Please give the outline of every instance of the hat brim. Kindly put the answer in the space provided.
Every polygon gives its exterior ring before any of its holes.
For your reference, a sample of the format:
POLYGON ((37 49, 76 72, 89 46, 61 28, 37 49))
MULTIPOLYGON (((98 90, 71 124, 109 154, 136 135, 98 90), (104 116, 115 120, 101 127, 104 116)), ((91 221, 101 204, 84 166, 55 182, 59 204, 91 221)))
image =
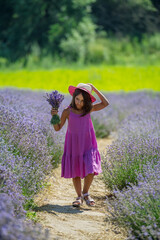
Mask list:
POLYGON ((73 94, 76 89, 80 89, 86 92, 90 95, 92 103, 93 102, 97 101, 96 100, 96 99, 91 93, 84 89, 79 88, 71 85, 72 86, 69 86, 68 90, 72 97, 73 95, 73 94))

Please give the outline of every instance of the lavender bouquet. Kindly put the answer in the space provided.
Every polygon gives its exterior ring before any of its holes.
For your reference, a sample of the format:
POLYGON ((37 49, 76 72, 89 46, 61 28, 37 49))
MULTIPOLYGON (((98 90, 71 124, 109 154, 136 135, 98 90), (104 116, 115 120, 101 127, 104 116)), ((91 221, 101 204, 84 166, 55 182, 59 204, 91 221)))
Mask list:
MULTIPOLYGON (((46 99, 49 103, 51 106, 57 110, 59 110, 57 109, 61 106, 60 105, 64 99, 64 95, 63 95, 57 92, 59 91, 56 90, 51 93, 50 94, 46 93, 47 96, 46 99)), ((57 115, 53 115, 51 120, 50 123, 54 125, 60 123, 60 119, 59 115, 55 114, 57 115)))

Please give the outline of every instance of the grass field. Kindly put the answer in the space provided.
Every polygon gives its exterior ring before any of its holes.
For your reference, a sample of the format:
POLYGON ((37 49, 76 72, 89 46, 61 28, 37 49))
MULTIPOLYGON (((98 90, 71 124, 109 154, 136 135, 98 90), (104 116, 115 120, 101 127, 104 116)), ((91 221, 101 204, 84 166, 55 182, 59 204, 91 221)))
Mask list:
POLYGON ((160 91, 160 83, 159 79, 160 73, 160 66, 148 66, 142 67, 130 66, 104 66, 94 67, 95 66, 81 69, 68 69, 42 70, 30 71, 26 70, 12 71, 0 71, 0 87, 13 86, 13 87, 26 88, 37 90, 40 89, 47 90, 51 90, 56 89, 64 93, 68 93, 68 86, 72 85, 76 86, 80 82, 87 83, 91 83, 96 86, 99 90, 106 91, 117 91, 121 90, 126 91, 133 91, 143 89, 151 89, 156 91, 160 91))

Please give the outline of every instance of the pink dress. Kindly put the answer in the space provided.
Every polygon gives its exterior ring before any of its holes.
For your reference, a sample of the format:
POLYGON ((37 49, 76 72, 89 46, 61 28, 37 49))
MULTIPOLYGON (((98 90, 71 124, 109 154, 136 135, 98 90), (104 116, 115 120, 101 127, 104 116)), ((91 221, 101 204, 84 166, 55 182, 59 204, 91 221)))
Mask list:
POLYGON ((94 129, 90 114, 91 113, 89 113, 82 117, 79 116, 82 114, 76 114, 72 112, 72 108, 70 108, 70 113, 69 118, 68 125, 65 137, 64 150, 62 158, 61 171, 61 177, 68 178, 72 178, 79 177, 83 178, 89 174, 93 172, 95 176, 102 172, 101 165, 101 159, 100 154, 97 148, 97 143, 94 129))

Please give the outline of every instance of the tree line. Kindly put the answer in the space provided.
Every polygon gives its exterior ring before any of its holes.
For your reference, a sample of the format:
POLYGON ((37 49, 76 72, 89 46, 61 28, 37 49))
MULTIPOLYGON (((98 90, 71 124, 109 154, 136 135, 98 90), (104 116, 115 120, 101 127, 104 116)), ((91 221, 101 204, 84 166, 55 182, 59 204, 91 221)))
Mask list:
POLYGON ((77 59, 77 54, 79 54, 83 57, 86 46, 91 43, 97 38, 118 38, 120 39, 128 35, 131 39, 136 37, 140 42, 144 34, 151 35, 160 31, 160 0, 127 0, 129 1, 120 0, 52 0, 0 0, 0 57, 12 62, 22 58, 26 59, 32 52, 34 47, 39 52, 39 56, 42 57, 49 54, 54 55, 64 54, 65 56, 70 54, 72 50, 72 60, 77 59), (77 53, 77 48, 80 50, 77 53))

